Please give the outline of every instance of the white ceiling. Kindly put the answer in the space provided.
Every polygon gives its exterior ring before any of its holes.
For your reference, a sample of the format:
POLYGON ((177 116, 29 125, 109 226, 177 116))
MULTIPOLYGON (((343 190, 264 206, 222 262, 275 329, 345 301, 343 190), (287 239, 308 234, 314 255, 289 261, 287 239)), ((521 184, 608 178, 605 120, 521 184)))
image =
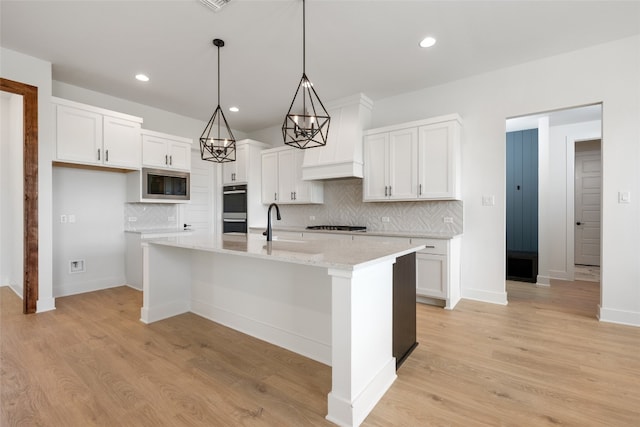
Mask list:
MULTIPOLYGON (((53 63, 53 79, 206 121, 217 104, 216 77, 216 49, 212 44, 212 38, 222 38, 227 45, 221 49, 221 104, 224 109, 237 104, 239 113, 225 113, 232 128, 247 132, 282 123, 302 73, 302 0, 234 0, 217 14, 196 0, 84 1, 19 1, 1 0, 0 5, 0 45, 53 63), (152 78, 148 83, 137 82, 133 76, 142 71, 152 78)), ((362 91, 374 100, 640 33, 640 1, 493 1, 307 0, 307 74, 324 103, 362 91), (432 49, 419 49, 418 42, 427 35, 434 35, 438 41, 432 49)))

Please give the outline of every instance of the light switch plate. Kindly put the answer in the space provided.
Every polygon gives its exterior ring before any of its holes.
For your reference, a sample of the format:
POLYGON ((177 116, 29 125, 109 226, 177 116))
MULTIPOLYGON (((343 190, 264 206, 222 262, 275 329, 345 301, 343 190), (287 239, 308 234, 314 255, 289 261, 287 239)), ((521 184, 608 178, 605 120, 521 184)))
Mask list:
POLYGON ((483 195, 482 198, 482 205, 485 206, 494 206, 495 204, 495 196, 493 195, 483 195))
POLYGON ((630 203, 630 192, 628 191, 619 191, 618 196, 618 202, 621 203, 630 203))

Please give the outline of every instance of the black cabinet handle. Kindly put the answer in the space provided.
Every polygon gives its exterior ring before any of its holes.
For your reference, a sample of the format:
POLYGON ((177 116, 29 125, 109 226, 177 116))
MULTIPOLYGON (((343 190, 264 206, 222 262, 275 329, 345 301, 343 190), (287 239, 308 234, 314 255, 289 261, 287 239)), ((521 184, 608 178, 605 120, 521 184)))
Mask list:
POLYGON ((576 222, 576 225, 579 225, 577 226, 581 225, 581 222, 576 222))

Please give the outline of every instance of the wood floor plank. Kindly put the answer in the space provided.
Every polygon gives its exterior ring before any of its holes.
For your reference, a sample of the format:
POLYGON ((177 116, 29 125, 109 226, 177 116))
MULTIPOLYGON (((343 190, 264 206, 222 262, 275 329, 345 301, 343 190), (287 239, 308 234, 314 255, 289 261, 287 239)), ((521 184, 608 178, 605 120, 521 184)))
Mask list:
MULTIPOLYGON (((141 293, 124 287, 56 299, 57 310, 36 315, 22 315, 20 300, 7 288, 0 288, 0 426, 17 426, 326 426, 326 398, 331 386, 331 368, 189 313, 147 325, 140 322, 141 293)), ((599 283, 579 282, 553 282, 549 289, 519 282, 507 282, 509 305, 501 306, 464 300, 453 311, 417 304, 418 347, 397 372, 399 377, 362 425, 367 426, 640 426, 640 328, 598 322, 599 283)))

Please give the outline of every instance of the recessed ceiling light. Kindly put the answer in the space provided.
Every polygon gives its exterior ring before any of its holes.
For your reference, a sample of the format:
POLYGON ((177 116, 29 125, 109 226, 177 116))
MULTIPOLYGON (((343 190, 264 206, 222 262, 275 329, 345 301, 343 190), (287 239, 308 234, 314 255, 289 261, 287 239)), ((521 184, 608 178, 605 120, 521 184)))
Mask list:
POLYGON ((432 37, 428 36, 430 37, 426 37, 419 43, 420 47, 424 48, 431 47, 436 44, 436 39, 432 37))
POLYGON ((138 80, 143 82, 147 82, 149 81, 149 77, 147 75, 143 74, 138 74, 134 77, 138 80))
POLYGON ((239 108, 234 106, 232 107, 231 108, 230 106, 229 111, 234 112, 238 112, 239 110, 239 108))

